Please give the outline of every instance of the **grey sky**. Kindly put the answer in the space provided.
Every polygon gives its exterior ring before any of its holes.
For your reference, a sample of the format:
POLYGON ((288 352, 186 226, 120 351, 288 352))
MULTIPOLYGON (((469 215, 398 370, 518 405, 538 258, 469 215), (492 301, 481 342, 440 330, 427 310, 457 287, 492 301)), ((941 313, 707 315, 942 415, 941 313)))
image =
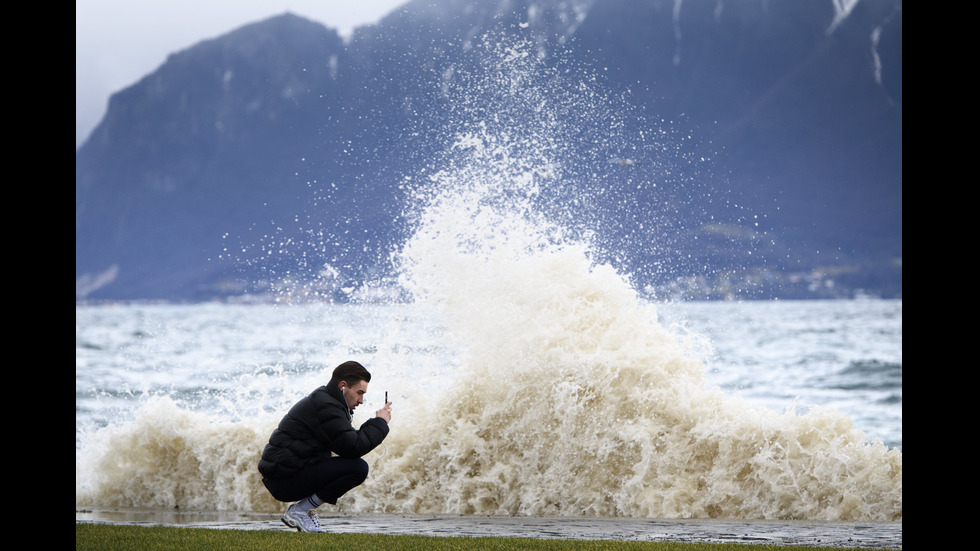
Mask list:
POLYGON ((103 116, 109 96, 157 69, 171 53, 187 48, 201 41, 221 35, 244 25, 289 11, 348 34, 354 27, 375 22, 408 0, 76 0, 76 148, 83 142, 103 116))

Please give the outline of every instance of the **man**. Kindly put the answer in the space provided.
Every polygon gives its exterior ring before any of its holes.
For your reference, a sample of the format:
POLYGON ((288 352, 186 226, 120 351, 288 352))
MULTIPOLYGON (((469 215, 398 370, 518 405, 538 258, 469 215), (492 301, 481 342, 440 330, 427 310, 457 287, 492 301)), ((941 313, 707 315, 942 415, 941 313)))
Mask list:
POLYGON ((388 424, 391 418, 391 401, 375 413, 376 417, 369 419, 356 430, 352 425, 353 410, 363 402, 371 377, 370 373, 359 363, 349 360, 334 369, 330 383, 318 388, 295 404, 283 418, 264 449, 258 467, 267 490, 279 501, 292 502, 281 519, 286 525, 305 532, 323 532, 316 510, 322 503, 336 504, 338 498, 364 481, 368 473, 368 463, 361 458, 380 444, 389 432, 388 424))

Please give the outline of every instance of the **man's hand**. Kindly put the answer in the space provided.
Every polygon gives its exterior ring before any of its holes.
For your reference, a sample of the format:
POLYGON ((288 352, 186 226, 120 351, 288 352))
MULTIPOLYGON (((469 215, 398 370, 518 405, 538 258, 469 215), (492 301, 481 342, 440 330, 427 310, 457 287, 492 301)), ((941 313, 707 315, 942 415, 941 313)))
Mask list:
POLYGON ((376 416, 383 419, 387 422, 391 422, 391 408, 392 402, 387 402, 385 406, 381 409, 376 412, 376 416))

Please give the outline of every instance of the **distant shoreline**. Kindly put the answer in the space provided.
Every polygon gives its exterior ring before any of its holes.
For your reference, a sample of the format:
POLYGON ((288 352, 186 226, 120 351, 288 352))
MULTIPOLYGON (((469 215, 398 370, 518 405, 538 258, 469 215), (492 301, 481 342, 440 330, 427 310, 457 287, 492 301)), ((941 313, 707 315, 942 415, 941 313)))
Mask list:
MULTIPOLYGON (((203 305, 210 304, 246 305, 313 305, 317 304, 328 305, 355 305, 360 306, 383 305, 410 305, 412 302, 396 301, 389 302, 381 301, 351 301, 347 302, 325 301, 285 301, 281 300, 241 299, 241 297, 228 297, 230 298, 191 301, 185 300, 144 299, 124 300, 76 300, 75 307, 114 306, 157 306, 203 305)), ((708 298, 666 298, 649 300, 653 304, 713 303, 766 302, 847 302, 878 301, 883 302, 902 301, 902 297, 855 296, 851 297, 789 298, 740 298, 736 299, 708 298)))

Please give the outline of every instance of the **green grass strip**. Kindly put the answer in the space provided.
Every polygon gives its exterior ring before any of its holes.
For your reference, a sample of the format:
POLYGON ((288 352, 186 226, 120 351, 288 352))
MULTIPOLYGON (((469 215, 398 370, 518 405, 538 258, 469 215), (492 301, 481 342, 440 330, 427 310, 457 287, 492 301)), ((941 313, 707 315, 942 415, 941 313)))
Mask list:
POLYGON ((276 530, 267 531, 128 525, 112 525, 76 523, 76 551, 96 550, 100 551, 167 550, 219 551, 224 550, 274 551, 311 550, 376 551, 456 551, 460 550, 495 551, 714 551, 811 551, 832 549, 827 547, 759 545, 753 544, 726 544, 584 540, 562 540, 523 538, 483 537, 451 537, 361 534, 315 534, 276 530))

